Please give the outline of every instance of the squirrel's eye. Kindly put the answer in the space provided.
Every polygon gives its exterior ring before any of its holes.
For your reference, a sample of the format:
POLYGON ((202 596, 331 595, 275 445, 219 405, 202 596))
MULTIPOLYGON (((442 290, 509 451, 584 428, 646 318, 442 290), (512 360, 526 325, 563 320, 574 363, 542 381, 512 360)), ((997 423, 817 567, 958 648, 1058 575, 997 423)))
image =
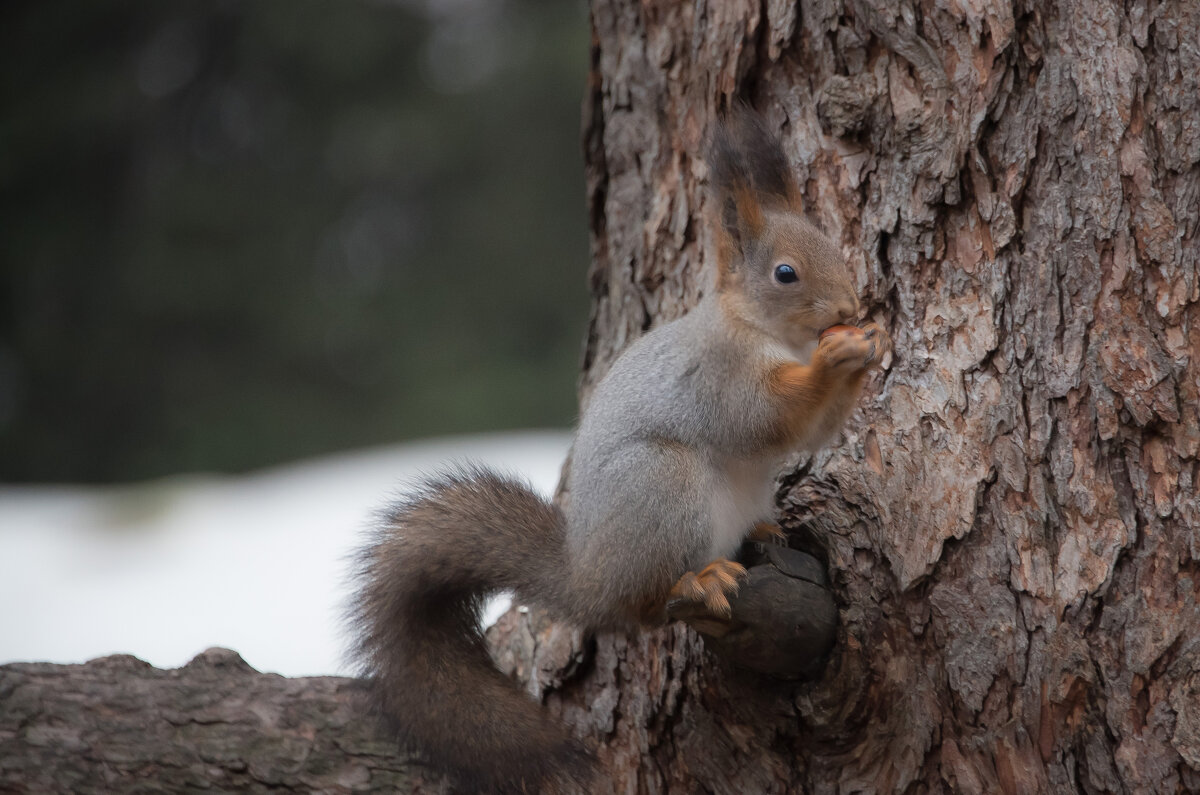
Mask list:
POLYGON ((795 270, 792 266, 785 264, 780 264, 775 267, 774 274, 776 281, 782 284, 789 284, 798 281, 798 276, 795 270))

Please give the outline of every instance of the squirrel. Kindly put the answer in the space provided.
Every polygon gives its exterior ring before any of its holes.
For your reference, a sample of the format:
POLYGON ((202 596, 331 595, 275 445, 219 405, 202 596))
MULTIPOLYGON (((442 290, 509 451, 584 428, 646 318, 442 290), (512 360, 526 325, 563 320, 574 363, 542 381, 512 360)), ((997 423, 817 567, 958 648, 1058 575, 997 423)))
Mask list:
POLYGON ((628 347, 596 387, 578 425, 566 487, 569 498, 564 509, 548 502, 519 482, 481 468, 462 468, 430 480, 416 494, 386 510, 375 536, 360 554, 351 620, 357 641, 354 654, 381 710, 394 724, 401 742, 472 791, 523 792, 585 785, 593 770, 592 756, 493 666, 479 624, 482 600, 498 590, 512 589, 518 602, 545 607, 552 615, 591 631, 663 624, 670 619, 668 605, 686 603, 726 617, 745 569, 731 558, 746 537, 766 539, 783 533, 772 521, 774 478, 789 451, 817 448, 835 435, 857 401, 865 376, 892 348, 887 331, 873 322, 861 328, 839 326, 857 317, 860 305, 840 250, 801 214, 801 197, 780 142, 751 110, 741 108, 726 115, 714 132, 708 158, 718 264, 715 288, 684 316, 653 329, 628 347))

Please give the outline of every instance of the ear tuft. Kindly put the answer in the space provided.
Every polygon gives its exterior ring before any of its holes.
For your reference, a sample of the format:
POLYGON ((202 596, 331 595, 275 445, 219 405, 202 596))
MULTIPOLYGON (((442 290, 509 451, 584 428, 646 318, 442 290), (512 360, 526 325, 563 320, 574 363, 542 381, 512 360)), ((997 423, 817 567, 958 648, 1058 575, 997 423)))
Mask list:
POLYGON ((709 157, 711 185, 717 204, 721 209, 722 227, 736 245, 744 250, 747 239, 759 236, 763 223, 763 205, 782 205, 799 211, 799 192, 795 185, 790 166, 779 139, 768 129, 762 118, 746 105, 738 103, 718 124, 713 133, 709 157))
POLYGON ((779 200, 792 205, 799 197, 792 169, 779 139, 767 126, 763 119, 747 105, 739 103, 732 108, 718 124, 713 134, 709 163, 713 178, 713 185, 717 192, 729 197, 742 188, 750 188, 761 201, 779 200))

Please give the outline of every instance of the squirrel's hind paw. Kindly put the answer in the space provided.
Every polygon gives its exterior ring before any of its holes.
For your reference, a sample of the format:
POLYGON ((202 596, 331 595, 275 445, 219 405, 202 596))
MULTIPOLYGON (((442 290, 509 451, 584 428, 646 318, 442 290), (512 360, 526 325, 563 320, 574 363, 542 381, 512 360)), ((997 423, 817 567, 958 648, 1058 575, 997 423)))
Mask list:
POLYGON ((728 595, 736 594, 741 580, 746 576, 746 570, 742 565, 725 558, 718 558, 698 572, 687 572, 673 586, 668 596, 668 611, 673 613, 671 603, 679 601, 703 604, 714 615, 727 618, 731 615, 731 609, 728 599, 728 595))
POLYGON ((783 529, 777 524, 770 522, 759 522, 747 537, 750 540, 765 543, 772 543, 787 546, 787 535, 783 529))

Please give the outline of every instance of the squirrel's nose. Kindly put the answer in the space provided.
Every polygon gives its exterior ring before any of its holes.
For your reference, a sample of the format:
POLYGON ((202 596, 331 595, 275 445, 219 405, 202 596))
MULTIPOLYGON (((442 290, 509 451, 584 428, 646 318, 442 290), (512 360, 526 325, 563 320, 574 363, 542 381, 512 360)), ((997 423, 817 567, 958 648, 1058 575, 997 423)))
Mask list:
POLYGON ((859 309, 859 303, 856 297, 851 297, 850 299, 842 302, 835 308, 840 320, 845 321, 850 320, 857 316, 859 309))

